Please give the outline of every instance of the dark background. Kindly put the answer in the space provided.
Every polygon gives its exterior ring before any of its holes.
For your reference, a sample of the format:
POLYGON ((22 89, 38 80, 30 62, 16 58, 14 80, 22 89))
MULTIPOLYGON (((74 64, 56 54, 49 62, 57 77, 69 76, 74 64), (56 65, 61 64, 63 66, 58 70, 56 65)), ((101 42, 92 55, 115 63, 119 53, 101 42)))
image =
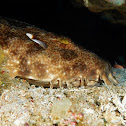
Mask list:
POLYGON ((10 2, 2 3, 0 9, 0 16, 11 18, 31 24, 36 26, 49 32, 52 32, 61 35, 69 37, 76 43, 93 52, 94 52, 103 58, 108 60, 113 64, 116 62, 124 66, 126 65, 125 57, 126 57, 125 45, 126 37, 126 30, 125 26, 118 24, 113 24, 106 20, 107 19, 99 14, 98 14, 90 12, 87 8, 83 7, 77 7, 69 0, 45 0, 43 3, 43 0, 42 1, 38 1, 16 2, 10 2))

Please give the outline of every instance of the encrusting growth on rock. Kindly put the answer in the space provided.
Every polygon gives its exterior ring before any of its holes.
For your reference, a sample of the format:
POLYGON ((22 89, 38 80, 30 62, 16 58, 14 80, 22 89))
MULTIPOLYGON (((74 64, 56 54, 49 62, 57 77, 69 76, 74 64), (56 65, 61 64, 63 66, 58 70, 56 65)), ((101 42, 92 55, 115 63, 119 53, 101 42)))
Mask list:
POLYGON ((97 55, 88 51, 77 46, 68 38, 57 36, 53 34, 40 29, 21 22, 16 21, 8 19, 7 20, 1 19, 0 22, 0 45, 2 49, 7 60, 4 68, 8 71, 11 78, 19 77, 27 80, 31 83, 42 86, 47 87, 52 87, 50 88, 57 87, 71 87, 76 86, 74 87, 89 85, 93 85, 99 83, 101 79, 108 85, 112 84, 117 83, 116 79, 113 76, 111 70, 111 65, 107 62, 98 57, 97 55))

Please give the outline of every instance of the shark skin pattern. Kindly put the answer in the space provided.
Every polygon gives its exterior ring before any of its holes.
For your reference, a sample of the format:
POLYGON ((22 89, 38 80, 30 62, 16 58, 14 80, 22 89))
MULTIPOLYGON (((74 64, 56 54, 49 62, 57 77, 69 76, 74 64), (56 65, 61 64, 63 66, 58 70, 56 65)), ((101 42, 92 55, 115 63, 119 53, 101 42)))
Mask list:
POLYGON ((11 78, 19 77, 25 79, 31 83, 39 86, 50 87, 50 88, 57 87, 76 87, 83 86, 94 85, 103 81, 106 85, 116 84, 118 83, 112 74, 110 62, 105 61, 95 54, 74 44, 70 39, 62 36, 58 36, 54 34, 40 29, 25 23, 9 19, 0 19, 0 45, 3 51, 6 58, 6 63, 4 67, 8 72, 11 78))

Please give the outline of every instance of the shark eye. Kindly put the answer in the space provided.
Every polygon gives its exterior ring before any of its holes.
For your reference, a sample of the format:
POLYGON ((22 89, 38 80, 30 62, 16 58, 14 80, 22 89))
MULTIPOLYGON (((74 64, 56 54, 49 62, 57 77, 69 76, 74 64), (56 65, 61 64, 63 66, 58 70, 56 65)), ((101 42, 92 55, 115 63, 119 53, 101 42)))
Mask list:
POLYGON ((38 44, 45 49, 47 48, 46 44, 43 42, 37 39, 33 39, 33 34, 29 33, 26 33, 27 36, 33 41, 38 44))

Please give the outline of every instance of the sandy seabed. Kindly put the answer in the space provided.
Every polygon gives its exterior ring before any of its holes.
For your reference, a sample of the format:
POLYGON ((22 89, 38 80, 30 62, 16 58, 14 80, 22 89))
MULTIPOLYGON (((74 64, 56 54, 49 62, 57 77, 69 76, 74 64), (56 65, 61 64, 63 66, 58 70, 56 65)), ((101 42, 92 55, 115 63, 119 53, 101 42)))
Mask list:
POLYGON ((0 97, 0 126, 125 126, 126 124, 126 69, 117 69, 117 68, 113 70, 114 77, 115 76, 119 82, 119 86, 107 86, 104 84, 101 86, 97 86, 86 88, 83 87, 67 89, 69 88, 62 89, 58 88, 54 89, 40 87, 36 87, 33 85, 29 85, 29 83, 22 79, 17 79, 19 78, 14 79, 14 83, 8 89, 4 89, 0 97))

